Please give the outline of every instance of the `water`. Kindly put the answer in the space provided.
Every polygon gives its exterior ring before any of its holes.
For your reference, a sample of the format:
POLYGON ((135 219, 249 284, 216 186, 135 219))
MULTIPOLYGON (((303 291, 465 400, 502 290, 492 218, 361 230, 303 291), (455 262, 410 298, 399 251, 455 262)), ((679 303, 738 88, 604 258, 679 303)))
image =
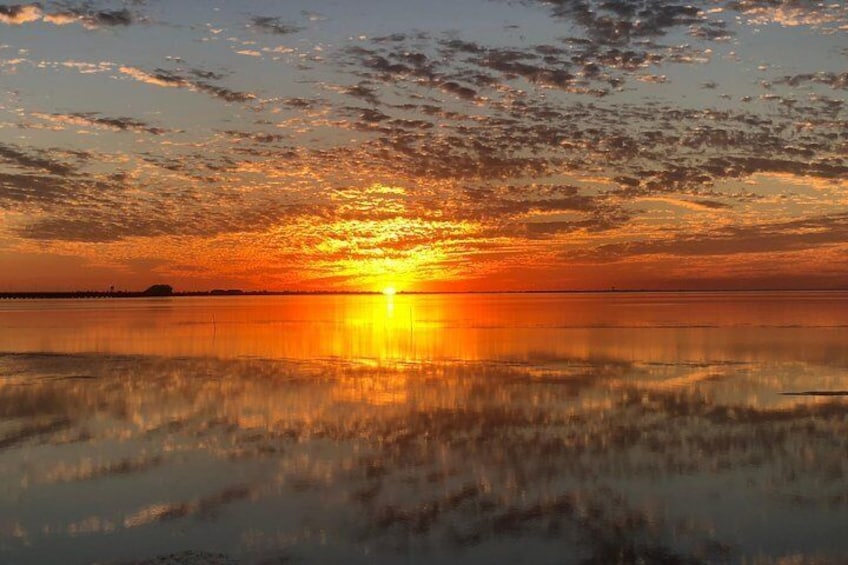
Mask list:
POLYGON ((0 563, 143 563, 169 555, 173 562, 518 563, 757 563, 846 562, 848 545, 848 293, 585 294, 220 297, 198 298, 0 302, 0 563))

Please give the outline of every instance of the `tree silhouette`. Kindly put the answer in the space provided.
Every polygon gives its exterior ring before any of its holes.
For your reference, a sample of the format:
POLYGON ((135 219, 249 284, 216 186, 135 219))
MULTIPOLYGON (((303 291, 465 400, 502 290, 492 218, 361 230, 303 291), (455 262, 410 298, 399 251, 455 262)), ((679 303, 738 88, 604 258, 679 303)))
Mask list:
POLYGON ((172 286, 165 284, 157 284, 149 287, 142 293, 146 296, 170 296, 173 294, 173 290, 172 286))

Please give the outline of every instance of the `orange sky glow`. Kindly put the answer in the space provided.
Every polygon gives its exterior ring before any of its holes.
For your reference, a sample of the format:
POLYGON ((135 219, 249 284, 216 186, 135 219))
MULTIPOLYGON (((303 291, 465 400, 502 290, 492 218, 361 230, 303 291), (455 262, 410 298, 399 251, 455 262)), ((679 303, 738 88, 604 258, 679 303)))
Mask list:
POLYGON ((458 8, 365 2, 343 7, 292 2, 269 11, 266 5, 190 9, 180 5, 131 3, 0 4, 0 291, 141 289, 158 282, 186 291, 218 288, 313 291, 447 291, 632 289, 845 288, 848 284, 848 168, 844 31, 848 25, 848 9, 840 4, 705 0, 683 7, 653 0, 639 14, 624 2, 504 2, 480 0, 458 8))

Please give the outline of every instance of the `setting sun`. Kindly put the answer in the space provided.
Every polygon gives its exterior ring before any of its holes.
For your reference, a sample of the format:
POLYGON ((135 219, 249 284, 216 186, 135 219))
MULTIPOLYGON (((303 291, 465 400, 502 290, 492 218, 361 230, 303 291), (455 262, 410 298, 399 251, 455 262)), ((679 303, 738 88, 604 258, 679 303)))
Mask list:
POLYGON ((396 290, 393 286, 389 286, 384 288, 383 287, 382 294, 383 294, 387 296, 392 296, 396 294, 396 290))

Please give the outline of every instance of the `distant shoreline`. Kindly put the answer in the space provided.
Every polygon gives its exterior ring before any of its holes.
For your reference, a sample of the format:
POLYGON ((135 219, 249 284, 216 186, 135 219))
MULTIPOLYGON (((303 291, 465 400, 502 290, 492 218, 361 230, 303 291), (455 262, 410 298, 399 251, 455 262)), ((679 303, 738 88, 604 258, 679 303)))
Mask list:
MULTIPOLYGON (((383 295, 378 291, 244 291, 238 290, 214 291, 194 291, 176 292, 166 295, 155 295, 140 291, 42 291, 0 292, 0 300, 49 299, 102 299, 125 298, 164 298, 238 296, 308 296, 383 295)), ((744 289, 722 289, 600 289, 578 290, 503 290, 481 291, 398 291, 397 295, 450 295, 529 294, 645 294, 650 293, 663 294, 730 293, 746 293, 769 292, 783 293, 804 292, 847 292, 848 288, 802 288, 782 289, 766 288, 744 289)))

